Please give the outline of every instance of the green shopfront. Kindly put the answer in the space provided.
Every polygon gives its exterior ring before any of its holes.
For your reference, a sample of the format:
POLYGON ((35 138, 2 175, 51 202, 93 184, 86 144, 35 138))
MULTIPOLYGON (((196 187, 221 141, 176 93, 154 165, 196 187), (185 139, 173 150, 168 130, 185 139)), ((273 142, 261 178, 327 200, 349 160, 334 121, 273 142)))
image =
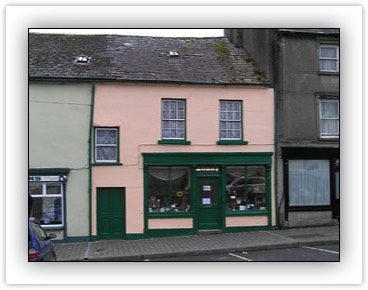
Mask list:
POLYGON ((273 156, 271 152, 259 152, 245 153, 241 152, 221 153, 207 153, 143 153, 144 171, 144 229, 146 237, 153 237, 212 232, 233 232, 262 229, 271 229, 275 227, 275 199, 272 172, 272 162, 273 156))

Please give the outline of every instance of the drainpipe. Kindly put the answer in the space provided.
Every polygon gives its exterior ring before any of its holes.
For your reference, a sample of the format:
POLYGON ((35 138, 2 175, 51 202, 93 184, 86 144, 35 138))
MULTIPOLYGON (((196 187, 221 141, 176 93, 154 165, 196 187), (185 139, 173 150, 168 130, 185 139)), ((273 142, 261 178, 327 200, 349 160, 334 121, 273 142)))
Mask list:
POLYGON ((273 66, 274 100, 274 119, 275 123, 274 128, 275 139, 274 137, 275 165, 275 191, 276 213, 276 223, 278 228, 280 228, 280 213, 281 203, 279 206, 278 191, 278 183, 279 185, 278 176, 278 150, 279 140, 278 136, 279 128, 278 102, 278 77, 277 73, 278 65, 278 49, 277 44, 278 46, 278 38, 279 36, 277 31, 273 39, 273 66))
POLYGON ((91 101, 90 123, 89 134, 88 144, 89 148, 88 151, 88 155, 89 161, 88 159, 89 169, 89 178, 88 199, 88 210, 89 230, 89 241, 91 241, 92 237, 91 235, 92 231, 92 220, 91 222, 92 215, 92 211, 91 207, 92 201, 92 143, 93 137, 92 139, 93 133, 93 129, 94 109, 95 89, 95 84, 96 83, 92 82, 91 101))
POLYGON ((274 148, 275 152, 274 156, 275 160, 275 192, 276 212, 276 223, 278 228, 280 228, 280 206, 278 203, 278 175, 278 117, 277 100, 278 94, 277 90, 277 86, 275 83, 274 88, 274 111, 275 127, 274 125, 275 133, 275 141, 274 148))

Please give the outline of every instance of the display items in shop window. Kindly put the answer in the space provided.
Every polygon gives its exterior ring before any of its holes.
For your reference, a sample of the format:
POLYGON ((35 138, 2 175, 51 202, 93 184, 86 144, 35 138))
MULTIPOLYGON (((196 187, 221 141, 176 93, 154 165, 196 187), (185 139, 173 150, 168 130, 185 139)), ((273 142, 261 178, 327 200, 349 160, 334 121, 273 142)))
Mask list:
POLYGON ((261 166, 253 166, 241 167, 236 166, 228 168, 227 177, 227 184, 226 188, 227 196, 227 210, 235 211, 258 210, 266 210, 266 202, 265 198, 266 194, 266 189, 265 168, 261 166), (248 173, 248 175, 244 175, 243 173, 248 173))
POLYGON ((149 212, 153 213, 156 212, 164 213, 167 212, 185 212, 190 211, 189 196, 189 194, 187 190, 181 190, 183 191, 178 191, 176 194, 171 197, 171 202, 168 201, 168 198, 164 197, 160 199, 153 195, 150 196, 149 207, 149 212))
POLYGON ((171 167, 149 167, 149 200, 148 209, 150 213, 163 213, 186 212, 190 211, 190 186, 189 173, 190 171, 188 167, 175 166, 171 167))

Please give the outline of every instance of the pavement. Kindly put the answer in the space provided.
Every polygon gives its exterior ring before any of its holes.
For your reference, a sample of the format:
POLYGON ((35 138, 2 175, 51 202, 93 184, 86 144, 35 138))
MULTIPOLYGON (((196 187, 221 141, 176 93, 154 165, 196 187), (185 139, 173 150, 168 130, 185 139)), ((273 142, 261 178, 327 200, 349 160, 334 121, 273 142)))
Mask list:
POLYGON ((177 237, 157 238, 134 240, 106 240, 85 242, 67 243, 54 243, 56 253, 58 261, 132 261, 163 257, 175 257, 189 255, 194 255, 215 254, 242 251, 251 251, 269 249, 291 248, 301 246, 313 246, 339 243, 339 225, 335 226, 313 227, 276 230, 229 233, 207 234, 177 237))

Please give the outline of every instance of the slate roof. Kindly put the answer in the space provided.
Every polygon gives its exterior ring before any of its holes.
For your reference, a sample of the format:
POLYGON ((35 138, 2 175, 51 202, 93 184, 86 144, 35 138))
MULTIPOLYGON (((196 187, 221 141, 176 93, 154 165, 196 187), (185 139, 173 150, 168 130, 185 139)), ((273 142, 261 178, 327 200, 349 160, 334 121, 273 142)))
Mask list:
POLYGON ((112 35, 79 35, 57 34, 34 34, 29 34, 29 79, 58 79, 109 80, 147 82, 169 82, 215 84, 260 85, 266 84, 266 80, 243 49, 237 48, 224 37, 196 38, 179 38, 157 37, 112 35), (76 57, 84 55, 90 58, 88 63, 75 63, 76 57), (179 56, 170 56, 168 51, 176 51, 179 56))

